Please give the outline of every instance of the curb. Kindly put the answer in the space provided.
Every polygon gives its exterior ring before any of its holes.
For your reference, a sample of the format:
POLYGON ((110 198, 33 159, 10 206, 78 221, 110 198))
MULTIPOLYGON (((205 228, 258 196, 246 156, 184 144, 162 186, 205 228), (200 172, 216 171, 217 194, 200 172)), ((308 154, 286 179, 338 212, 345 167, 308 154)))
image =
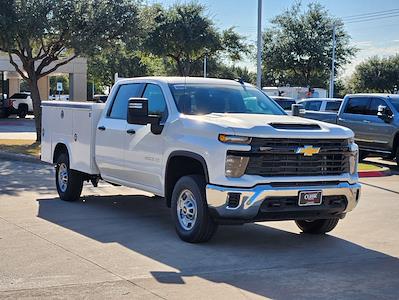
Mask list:
POLYGON ((0 159, 12 160, 16 161, 20 161, 38 164, 49 164, 47 163, 42 161, 38 158, 34 156, 30 155, 16 153, 12 153, 4 151, 0 151, 0 159))
POLYGON ((358 171, 358 174, 360 178, 371 177, 382 177, 391 175, 391 172, 389 168, 384 167, 379 170, 372 170, 358 171))

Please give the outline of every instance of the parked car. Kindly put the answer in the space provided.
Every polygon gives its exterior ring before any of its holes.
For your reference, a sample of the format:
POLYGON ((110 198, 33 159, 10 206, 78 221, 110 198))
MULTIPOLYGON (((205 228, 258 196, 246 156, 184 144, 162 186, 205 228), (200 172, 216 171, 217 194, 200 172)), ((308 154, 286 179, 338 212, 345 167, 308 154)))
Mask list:
POLYGON ((355 139, 360 148, 360 159, 366 158, 369 154, 392 158, 396 158, 396 161, 399 166, 399 95, 381 94, 355 94, 345 96, 344 101, 338 115, 337 124, 347 127, 353 130, 355 134, 355 139))
POLYGON ((292 109, 292 105, 297 103, 296 102, 295 99, 288 97, 276 96, 272 96, 269 98, 271 98, 277 102, 283 109, 287 111, 291 111, 292 109))
POLYGON ((353 139, 353 133, 350 129, 322 122, 289 116, 273 101, 252 85, 231 80, 175 77, 147 77, 120 80, 114 85, 106 103, 49 101, 43 103, 41 159, 56 165, 55 177, 58 194, 63 201, 79 200, 84 180, 91 181, 95 187, 100 179, 114 184, 137 188, 165 198, 166 205, 170 207, 176 231, 181 239, 188 242, 203 242, 209 240, 215 232, 218 224, 239 224, 257 221, 294 220, 303 232, 321 234, 332 230, 341 218, 354 209, 359 200, 360 188, 357 171, 358 148, 353 139))
POLYGON ((92 101, 99 103, 105 103, 107 101, 108 95, 105 95, 97 94, 93 96, 93 100, 92 101))
POLYGON ((336 123, 337 114, 342 103, 342 99, 336 98, 310 98, 308 99, 304 99, 298 102, 305 110, 302 116, 306 118, 318 120, 331 123, 336 123))
POLYGON ((9 99, 4 100, 3 107, 5 108, 7 117, 9 115, 16 114, 21 118, 25 118, 28 113, 33 113, 33 103, 31 98, 30 93, 24 92, 19 92, 21 93, 16 93, 12 95, 9 99))

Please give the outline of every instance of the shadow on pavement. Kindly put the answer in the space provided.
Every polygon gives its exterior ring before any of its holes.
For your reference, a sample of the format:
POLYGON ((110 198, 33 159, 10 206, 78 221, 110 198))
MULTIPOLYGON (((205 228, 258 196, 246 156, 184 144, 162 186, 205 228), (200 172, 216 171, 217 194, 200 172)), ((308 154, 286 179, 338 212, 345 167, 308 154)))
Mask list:
MULTIPOLYGON (((178 272, 149 269, 150 274, 166 289, 171 283, 185 285, 184 277, 195 276, 213 282, 227 284, 260 295, 276 299, 321 298, 339 298, 362 299, 388 296, 394 298, 399 284, 399 262, 397 258, 378 252, 330 235, 316 236, 292 233, 257 224, 249 224, 242 226, 222 226, 212 240, 205 244, 190 244, 180 241, 174 231, 169 210, 162 199, 142 196, 116 196, 92 196, 84 197, 82 202, 70 203, 62 202, 58 198, 38 199, 39 205, 38 217, 102 243, 118 243, 130 250, 178 270, 178 272)), ((76 251, 80 250, 76 244, 76 251)), ((136 263, 130 261, 125 264, 136 263)))
POLYGON ((40 167, 36 164, 5 160, 0 159, 0 194, 13 195, 17 195, 22 192, 27 191, 36 191, 39 193, 47 193, 50 191, 54 191, 55 187, 53 177, 53 167, 49 165, 40 165, 40 167))

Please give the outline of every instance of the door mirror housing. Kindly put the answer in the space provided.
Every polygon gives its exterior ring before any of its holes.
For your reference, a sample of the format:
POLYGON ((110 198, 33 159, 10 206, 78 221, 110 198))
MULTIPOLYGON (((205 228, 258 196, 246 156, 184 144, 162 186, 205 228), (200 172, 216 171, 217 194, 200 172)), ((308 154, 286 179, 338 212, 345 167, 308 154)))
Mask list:
POLYGON ((305 112, 304 106, 301 104, 292 104, 291 108, 292 110, 292 115, 295 116, 300 116, 304 114, 305 112))
POLYGON ((387 106, 381 105, 377 107, 379 108, 378 109, 377 116, 387 123, 391 121, 392 119, 392 114, 390 110, 387 106))
POLYGON ((146 125, 149 124, 151 125, 151 132, 154 134, 160 134, 164 126, 160 124, 162 116, 156 115, 150 115, 148 109, 148 99, 144 98, 130 98, 128 102, 128 107, 127 120, 128 124, 146 125))

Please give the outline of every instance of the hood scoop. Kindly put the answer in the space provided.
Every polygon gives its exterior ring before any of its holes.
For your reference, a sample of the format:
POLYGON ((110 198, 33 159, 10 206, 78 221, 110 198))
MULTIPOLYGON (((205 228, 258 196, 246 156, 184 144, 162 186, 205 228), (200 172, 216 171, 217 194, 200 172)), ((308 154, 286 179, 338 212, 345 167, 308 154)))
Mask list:
POLYGON ((315 124, 304 124, 296 123, 298 124, 292 123, 270 123, 269 125, 276 129, 287 130, 319 130, 321 129, 319 125, 315 124))

